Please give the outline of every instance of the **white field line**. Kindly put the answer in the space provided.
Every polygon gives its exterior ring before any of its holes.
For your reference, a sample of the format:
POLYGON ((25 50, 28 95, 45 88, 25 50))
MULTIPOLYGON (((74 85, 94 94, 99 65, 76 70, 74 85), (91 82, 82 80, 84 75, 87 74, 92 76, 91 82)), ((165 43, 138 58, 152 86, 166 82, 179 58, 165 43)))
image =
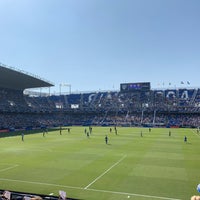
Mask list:
POLYGON ((88 189, 88 187, 89 187, 94 183, 108 172, 114 167, 119 164, 122 160, 125 160, 123 159, 127 156, 125 154, 124 156, 109 168, 99 176, 95 179, 83 189, 88 189))
POLYGON ((43 185, 50 186, 63 187, 72 189, 76 189, 83 190, 83 188, 79 187, 68 186, 56 184, 46 183, 40 182, 28 181, 18 180, 12 179, 0 178, 1 181, 15 182, 24 183, 30 184, 43 185))
POLYGON ((156 196, 150 195, 146 195, 134 193, 118 192, 114 191, 104 190, 91 189, 87 189, 87 190, 92 191, 101 192, 115 194, 124 195, 131 196, 135 196, 149 198, 157 199, 170 200, 182 200, 180 199, 173 198, 167 197, 156 196))
POLYGON ((10 179, 0 178, 1 181, 6 181, 22 183, 31 184, 41 185, 52 186, 60 187, 65 188, 81 190, 85 190, 89 191, 105 193, 116 194, 122 195, 135 196, 149 198, 157 199, 168 200, 181 200, 181 199, 166 197, 146 195, 134 193, 119 192, 106 190, 90 189, 86 189, 82 187, 78 187, 62 185, 56 184, 46 183, 38 182, 28 181, 18 180, 10 179))
POLYGON ((20 165, 15 164, 17 165, 13 165, 10 167, 5 168, 0 170, 0 172, 6 171, 17 167, 20 165))
POLYGON ((198 137, 200 137, 199 133, 198 135, 197 132, 195 130, 191 130, 191 129, 189 130, 193 133, 198 137))
POLYGON ((42 152, 40 151, 45 152, 43 151, 47 152, 46 151, 48 152, 52 152, 52 150, 50 149, 39 147, 35 148, 30 148, 25 150, 28 151, 32 151, 39 152, 37 151, 42 152))

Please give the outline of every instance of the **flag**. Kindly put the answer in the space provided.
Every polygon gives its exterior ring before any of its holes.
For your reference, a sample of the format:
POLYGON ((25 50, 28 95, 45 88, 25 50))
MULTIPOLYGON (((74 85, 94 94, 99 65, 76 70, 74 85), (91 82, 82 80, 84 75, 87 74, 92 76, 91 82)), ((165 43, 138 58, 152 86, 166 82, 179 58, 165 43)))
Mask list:
POLYGON ((31 200, 31 197, 27 196, 25 196, 24 195, 23 200, 31 200))
POLYGON ((129 113, 128 111, 125 117, 126 120, 129 116, 129 113))
POLYGON ((66 200, 66 192, 65 191, 61 191, 60 189, 59 194, 60 199, 65 200, 66 200))
POLYGON ((6 199, 10 200, 11 194, 12 193, 8 191, 4 191, 3 194, 3 195, 6 199))
POLYGON ((187 81, 187 84, 190 85, 190 83, 191 82, 187 81))

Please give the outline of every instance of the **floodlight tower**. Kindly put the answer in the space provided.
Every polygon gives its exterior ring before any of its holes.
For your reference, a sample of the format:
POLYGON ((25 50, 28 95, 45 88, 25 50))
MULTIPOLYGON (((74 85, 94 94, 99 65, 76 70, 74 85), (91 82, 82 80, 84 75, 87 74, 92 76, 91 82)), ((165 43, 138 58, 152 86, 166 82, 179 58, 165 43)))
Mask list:
POLYGON ((61 82, 59 86, 60 92, 60 96, 61 94, 61 90, 62 86, 67 87, 69 87, 69 94, 71 94, 71 84, 62 83, 61 82))

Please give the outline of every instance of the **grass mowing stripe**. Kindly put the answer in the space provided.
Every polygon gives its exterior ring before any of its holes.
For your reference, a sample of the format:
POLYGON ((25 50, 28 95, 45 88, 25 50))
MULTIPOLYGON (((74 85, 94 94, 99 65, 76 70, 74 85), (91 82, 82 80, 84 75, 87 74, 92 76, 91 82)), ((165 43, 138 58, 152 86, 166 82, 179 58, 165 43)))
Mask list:
MULTIPOLYGON (((121 192, 105 190, 93 189, 87 188, 87 189, 80 187, 69 186, 56 184, 46 183, 41 182, 27 181, 20 180, 8 179, 0 178, 0 180, 5 181, 18 182, 32 184, 43 185, 52 186, 68 188, 70 189, 85 190, 104 193, 118 194, 123 195, 135 196, 149 198, 159 199, 168 200, 181 200, 181 199, 166 197, 157 196, 149 195, 140 194, 132 193, 121 192)), ((119 160, 122 160, 126 157, 124 155, 123 159, 122 158, 119 160)))
POLYGON ((122 160, 125 160, 123 159, 127 156, 125 154, 122 158, 115 163, 109 168, 99 176, 95 179, 83 189, 86 189, 92 185, 94 183, 108 172, 114 167, 119 164, 122 160))

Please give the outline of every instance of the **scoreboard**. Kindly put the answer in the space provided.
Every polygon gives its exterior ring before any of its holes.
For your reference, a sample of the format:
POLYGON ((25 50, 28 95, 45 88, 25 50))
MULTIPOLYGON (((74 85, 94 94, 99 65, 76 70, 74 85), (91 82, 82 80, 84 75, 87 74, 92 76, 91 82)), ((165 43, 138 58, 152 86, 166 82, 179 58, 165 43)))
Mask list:
POLYGON ((134 92, 138 91, 143 92, 141 91, 145 92, 150 91, 150 82, 142 82, 138 83, 121 83, 120 86, 120 91, 123 92, 134 92))

